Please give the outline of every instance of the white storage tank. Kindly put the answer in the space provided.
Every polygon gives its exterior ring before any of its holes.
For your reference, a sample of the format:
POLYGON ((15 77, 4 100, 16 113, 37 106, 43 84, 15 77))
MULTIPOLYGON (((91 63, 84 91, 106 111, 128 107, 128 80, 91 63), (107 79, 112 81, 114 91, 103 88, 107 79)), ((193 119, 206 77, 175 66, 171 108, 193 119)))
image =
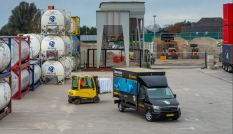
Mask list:
POLYGON ((80 29, 80 25, 78 21, 77 20, 77 25, 75 19, 77 18, 71 18, 71 32, 76 32, 76 28, 79 29, 80 29))
POLYGON ((33 59, 37 57, 39 55, 40 51, 40 47, 43 37, 42 35, 36 34, 25 34, 22 36, 30 36, 30 58, 33 59))
POLYGON ((41 52, 43 57, 46 57, 46 51, 49 50, 57 50, 58 52, 58 57, 60 57, 68 54, 69 53, 70 53, 71 44, 70 42, 66 42, 67 40, 64 41, 61 37, 57 36, 49 36, 45 37, 42 41, 41 46, 41 52))
POLYGON ((6 43, 2 40, 0 40, 0 73, 5 70, 8 66, 10 62, 10 49, 7 43, 6 43))
POLYGON ((81 62, 80 59, 80 57, 79 56, 75 57, 77 56, 73 56, 72 58, 74 66, 74 70, 76 66, 76 63, 78 67, 79 66, 81 62), (76 62, 77 59, 77 64, 76 62))
POLYGON ((52 60, 48 60, 50 61, 45 61, 47 62, 43 63, 42 68, 42 79, 45 83, 46 81, 46 75, 53 75, 57 76, 58 83, 64 83, 65 77, 65 73, 64 66, 60 63, 62 62, 52 60))
POLYGON ((9 103, 11 99, 11 89, 9 85, 6 81, 2 80, 4 81, 0 81, 0 111, 4 109, 9 103))
POLYGON ((70 32, 71 18, 68 14, 65 13, 65 11, 53 10, 49 10, 47 11, 42 15, 41 20, 41 28, 42 30, 47 32, 47 26, 58 26, 58 32, 64 32, 62 31, 69 32, 70 32))
MULTIPOLYGON (((27 69, 22 69, 21 72, 21 91, 24 91, 22 90, 27 89, 27 87, 29 83, 29 73, 27 69)), ((19 77, 12 71, 11 70, 12 80, 12 96, 14 96, 16 92, 17 92, 19 88, 19 84, 18 83, 19 77)), ((16 72, 18 73, 18 69, 16 72)))
POLYGON ((70 63, 71 67, 71 71, 75 69, 75 64, 72 56, 70 57, 71 56, 66 56, 66 58, 70 63))
MULTIPOLYGON (((34 84, 35 83, 39 81, 41 76, 41 69, 39 65, 34 65, 34 84)), ((32 83, 32 73, 33 73, 31 70, 30 72, 30 86, 32 83)), ((33 65, 30 65, 32 69, 32 67, 33 65)))
MULTIPOLYGON (((14 66, 19 60, 19 44, 16 42, 19 42, 19 39, 17 38, 11 38, 11 66, 14 66)), ((24 40, 26 39, 21 39, 21 62, 22 62, 26 60, 28 56, 30 51, 29 52, 29 47, 28 43, 24 40)), ((6 38, 3 40, 7 43, 8 43, 8 39, 6 38)))
POLYGON ((59 59, 59 60, 64 67, 65 73, 65 77, 69 77, 69 76, 71 73, 72 69, 72 65, 70 61, 67 57, 66 57, 59 59))
POLYGON ((67 36, 60 36, 63 40, 65 44, 66 54, 64 55, 72 54, 73 46, 73 40, 70 40, 72 39, 67 36))

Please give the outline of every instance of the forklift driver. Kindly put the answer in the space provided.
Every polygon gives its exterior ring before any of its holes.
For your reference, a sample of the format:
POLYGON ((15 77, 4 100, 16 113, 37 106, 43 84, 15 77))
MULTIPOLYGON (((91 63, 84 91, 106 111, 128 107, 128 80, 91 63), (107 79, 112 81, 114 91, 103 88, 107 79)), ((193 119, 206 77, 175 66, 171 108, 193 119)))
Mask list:
POLYGON ((85 81, 83 77, 81 80, 81 87, 84 88, 88 88, 88 85, 85 84, 85 81))

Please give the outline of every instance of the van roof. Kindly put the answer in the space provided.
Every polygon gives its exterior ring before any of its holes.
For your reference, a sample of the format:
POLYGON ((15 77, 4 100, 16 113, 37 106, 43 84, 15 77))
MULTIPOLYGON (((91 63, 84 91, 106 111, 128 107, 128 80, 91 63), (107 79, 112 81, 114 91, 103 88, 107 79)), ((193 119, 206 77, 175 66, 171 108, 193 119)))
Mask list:
POLYGON ((134 72, 165 72, 163 71, 159 71, 150 69, 138 68, 114 68, 116 69, 129 71, 134 72))

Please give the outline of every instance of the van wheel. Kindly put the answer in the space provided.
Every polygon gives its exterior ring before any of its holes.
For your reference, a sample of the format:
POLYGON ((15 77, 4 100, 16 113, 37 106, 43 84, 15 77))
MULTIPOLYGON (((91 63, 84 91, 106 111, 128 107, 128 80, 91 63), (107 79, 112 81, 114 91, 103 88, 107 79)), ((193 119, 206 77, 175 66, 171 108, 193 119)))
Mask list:
POLYGON ((124 112, 124 107, 121 101, 118 106, 118 108, 120 112, 124 112))
POLYGON ((77 105, 81 104, 80 103, 80 99, 77 99, 73 102, 77 105))
POLYGON ((98 96, 95 96, 94 99, 94 103, 99 103, 100 99, 98 96))
POLYGON ((153 122, 153 113, 152 115, 151 111, 147 111, 145 115, 147 121, 151 122, 152 120, 153 122))

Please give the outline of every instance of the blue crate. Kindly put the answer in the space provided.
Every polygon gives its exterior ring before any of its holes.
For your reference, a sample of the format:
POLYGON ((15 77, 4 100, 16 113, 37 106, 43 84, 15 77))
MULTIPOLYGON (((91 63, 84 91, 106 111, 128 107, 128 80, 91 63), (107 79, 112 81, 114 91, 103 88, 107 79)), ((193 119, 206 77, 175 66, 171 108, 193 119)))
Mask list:
MULTIPOLYGON (((0 74, 0 79, 5 77, 9 75, 11 75, 11 60, 7 68, 7 71, 5 72, 0 74)), ((7 39, 8 39, 8 43, 9 41, 8 45, 11 52, 11 37, 1 37, 0 35, 0 39, 4 39, 2 38, 7 39)))
POLYGON ((38 64, 39 64, 39 65, 41 69, 41 61, 39 60, 30 60, 30 71, 32 71, 32 84, 30 86, 30 91, 34 91, 35 89, 41 85, 41 76, 39 81, 35 83, 34 80, 34 66, 38 64), (32 64, 32 68, 31 66, 32 64))

